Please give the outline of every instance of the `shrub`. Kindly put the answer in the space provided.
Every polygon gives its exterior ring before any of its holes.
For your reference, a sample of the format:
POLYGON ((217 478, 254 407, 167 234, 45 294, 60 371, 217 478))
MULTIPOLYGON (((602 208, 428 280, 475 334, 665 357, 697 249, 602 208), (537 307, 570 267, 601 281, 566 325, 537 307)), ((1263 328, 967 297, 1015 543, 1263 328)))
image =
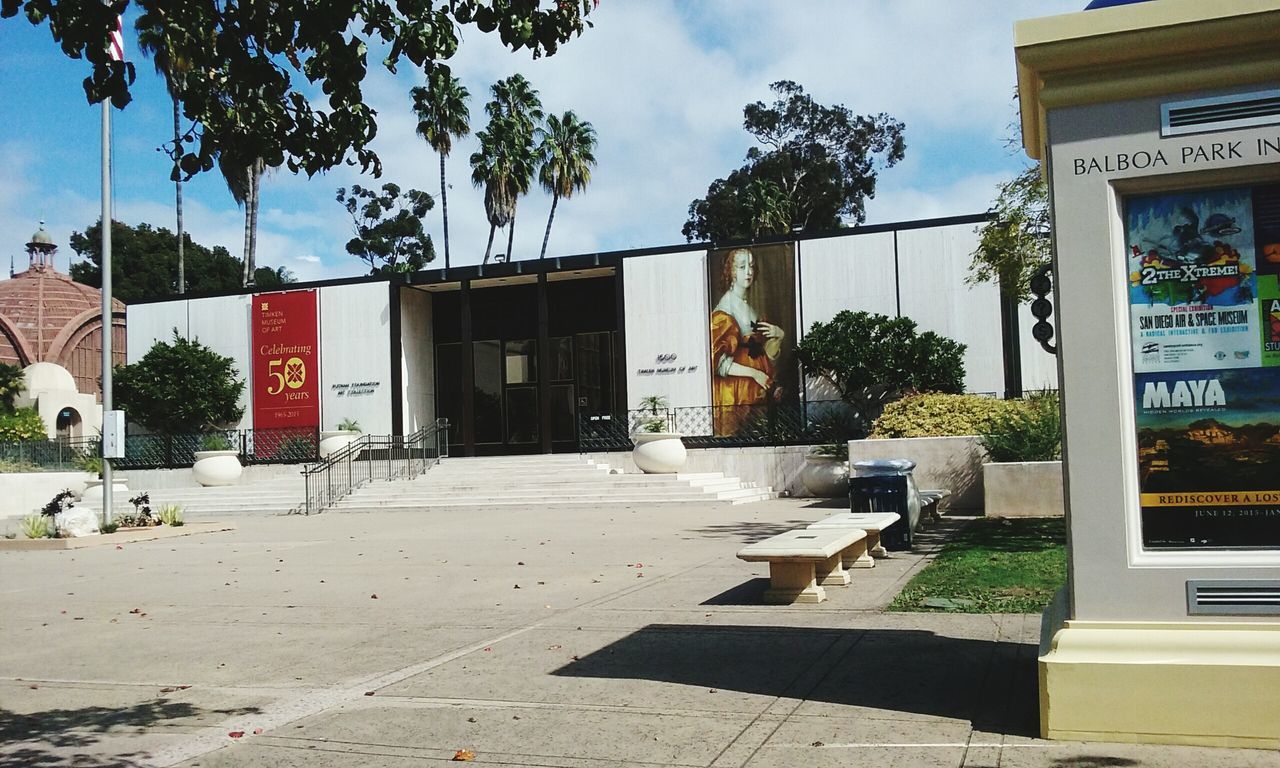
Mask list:
POLYGON ((1059 459, 1061 455, 1062 430, 1057 393, 1040 393, 1018 403, 1018 407, 1012 408, 993 419, 980 441, 992 462, 1015 462, 1048 461, 1059 459))
POLYGON ((993 419, 1012 408, 1017 408, 1019 404, 1014 401, 1005 401, 985 396, 931 393, 911 395, 886 406, 882 415, 875 422, 870 438, 897 438, 972 435, 984 434, 993 419))
POLYGON ((216 433, 202 436, 200 443, 202 451, 217 451, 232 450, 233 446, 231 442, 225 435, 216 433))
POLYGON ((885 406, 909 393, 932 391, 958 393, 963 391, 965 345, 929 331, 918 333, 916 323, 907 317, 890 318, 884 315, 845 310, 838 313, 828 322, 815 322, 797 346, 797 356, 809 375, 825 379, 839 390, 842 399, 852 407, 865 427, 877 418, 885 406))
POLYGON ((238 378, 233 359, 218 354, 197 341, 181 338, 175 328, 171 343, 157 341, 145 355, 134 364, 116 368, 114 374, 116 405, 128 413, 131 419, 158 434, 178 434, 206 431, 239 420, 245 409, 238 403, 246 382, 238 378))
POLYGON ((46 424, 34 408, 20 408, 13 412, 0 414, 0 442, 16 442, 48 439, 46 424))
POLYGON ((174 504, 169 504, 161 507, 159 514, 159 519, 162 524, 173 527, 178 527, 184 524, 182 506, 174 504))
POLYGON ((90 473, 97 477, 101 477, 103 466, 103 457, 89 453, 80 453, 75 456, 73 460, 74 466, 78 469, 85 472, 90 473))
POLYGON ((24 536, 29 539, 47 538, 49 527, 48 519, 43 514, 34 514, 23 517, 20 523, 21 529, 24 536))
POLYGON ((341 431, 353 431, 358 432, 361 428, 358 421, 348 417, 339 422, 337 429, 341 431))
POLYGON ((23 473, 44 471, 41 466, 32 462, 19 459, 0 459, 0 474, 13 473, 23 473))

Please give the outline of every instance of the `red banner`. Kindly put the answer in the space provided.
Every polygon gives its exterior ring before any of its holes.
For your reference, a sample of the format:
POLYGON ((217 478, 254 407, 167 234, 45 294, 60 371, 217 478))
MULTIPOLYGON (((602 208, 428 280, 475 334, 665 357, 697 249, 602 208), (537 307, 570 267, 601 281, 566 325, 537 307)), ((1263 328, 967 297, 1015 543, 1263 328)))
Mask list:
POLYGON ((254 295, 252 309, 252 380, 253 424, 255 431, 296 427, 318 428, 320 421, 320 364, 318 344, 317 295, 315 289, 254 295))

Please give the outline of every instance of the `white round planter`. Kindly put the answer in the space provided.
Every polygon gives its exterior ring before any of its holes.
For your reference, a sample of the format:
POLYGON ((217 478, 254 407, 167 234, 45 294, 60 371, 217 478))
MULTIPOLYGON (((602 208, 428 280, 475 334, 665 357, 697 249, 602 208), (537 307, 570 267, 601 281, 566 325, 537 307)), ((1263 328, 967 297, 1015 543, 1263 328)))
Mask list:
MULTIPOLYGON (((80 498, 81 502, 88 506, 94 506, 100 509, 103 505, 103 480, 99 478, 93 478, 85 481, 85 488, 80 498)), ((127 478, 119 476, 114 476, 112 482, 113 504, 128 500, 130 492, 127 486, 127 478)))
POLYGON ((822 498, 840 498, 848 495, 848 466, 845 460, 837 457, 810 454, 806 456, 804 465, 801 470, 800 479, 810 496, 822 498))
POLYGON ((236 450, 212 450, 194 452, 196 460, 192 468, 194 479, 202 486, 218 486, 233 485, 237 483, 242 473, 243 469, 236 450))
POLYGON ((321 431, 320 436, 320 441, 318 445, 318 457, 322 459, 341 450, 360 437, 362 433, 357 430, 338 430, 336 431, 321 431))
POLYGON ((679 433, 669 433, 665 432, 653 433, 641 432, 632 436, 635 446, 633 450, 633 459, 638 468, 644 473, 678 473, 686 463, 687 454, 679 433))

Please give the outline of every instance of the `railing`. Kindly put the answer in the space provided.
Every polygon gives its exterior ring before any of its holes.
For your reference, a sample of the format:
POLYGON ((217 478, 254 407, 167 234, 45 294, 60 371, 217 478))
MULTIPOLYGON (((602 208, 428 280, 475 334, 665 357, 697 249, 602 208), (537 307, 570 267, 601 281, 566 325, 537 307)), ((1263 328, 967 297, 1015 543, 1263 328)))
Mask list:
POLYGON ((442 418, 408 436, 377 436, 363 435, 342 449, 325 458, 322 462, 303 470, 306 489, 305 514, 317 513, 338 502, 358 488, 375 480, 412 479, 448 455, 448 421, 442 418))
MULTIPOLYGON (((112 460, 112 467, 119 469, 185 468, 194 465, 195 452, 220 447, 236 450, 245 464, 271 464, 313 462, 318 459, 319 430, 313 427, 287 427, 270 429, 224 430, 206 433, 192 433, 171 435, 149 434, 129 434, 125 442, 126 456, 112 460)), ((68 471, 78 469, 85 459, 100 455, 100 439, 93 437, 0 443, 0 460, 12 463, 26 471, 68 471)))
POLYGON ((691 448, 796 445, 829 442, 836 439, 863 436, 865 432, 857 417, 844 402, 832 400, 800 403, 741 406, 712 406, 633 410, 621 413, 581 414, 579 420, 579 450, 584 452, 630 450, 633 446, 631 436, 651 425, 658 431, 679 433, 686 446, 691 448))

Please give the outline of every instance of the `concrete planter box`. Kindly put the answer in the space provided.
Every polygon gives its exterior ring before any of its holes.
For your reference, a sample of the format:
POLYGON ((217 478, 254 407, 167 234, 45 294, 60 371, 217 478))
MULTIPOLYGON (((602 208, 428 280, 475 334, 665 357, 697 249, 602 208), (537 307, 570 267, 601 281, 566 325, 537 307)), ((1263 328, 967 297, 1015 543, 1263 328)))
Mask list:
POLYGON ((687 453, 678 433, 659 432, 655 433, 640 432, 632 436, 634 447, 632 454, 636 466, 644 473, 663 474, 679 473, 683 468, 687 459, 687 453))
POLYGON ((848 479, 849 467, 844 459, 833 456, 809 454, 805 459, 805 463, 801 471, 801 480, 809 496, 821 498, 846 498, 848 494, 848 479))
POLYGON ((944 508, 975 514, 984 507, 983 486, 983 464, 986 457, 976 435, 965 436, 855 440, 849 442, 849 464, 860 460, 904 458, 917 462, 913 475, 919 489, 949 489, 952 493, 951 500, 944 508))
POLYGON ((192 468, 192 475, 201 486, 220 486, 233 485, 237 483, 243 471, 239 458, 238 452, 234 450, 210 450, 194 452, 195 462, 192 468))
POLYGON ((1064 515, 1064 495, 1062 465, 1061 461, 1036 462, 987 463, 983 465, 985 496, 985 514, 990 517, 1060 517, 1064 515))

